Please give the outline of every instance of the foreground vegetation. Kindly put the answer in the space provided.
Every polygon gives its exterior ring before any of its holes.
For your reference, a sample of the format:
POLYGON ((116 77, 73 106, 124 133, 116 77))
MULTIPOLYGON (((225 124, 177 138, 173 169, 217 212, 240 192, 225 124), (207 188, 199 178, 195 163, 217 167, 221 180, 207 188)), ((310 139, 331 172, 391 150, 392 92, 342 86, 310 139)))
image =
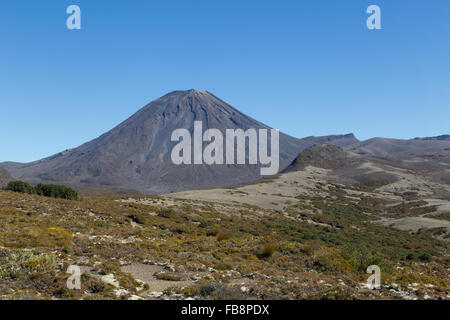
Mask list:
POLYGON ((166 269, 155 276, 159 280, 171 281, 174 285, 165 289, 163 297, 190 297, 220 299, 248 298, 253 299, 388 299, 406 298, 410 296, 449 299, 448 242, 436 239, 432 230, 423 230, 414 234, 375 224, 377 205, 369 199, 356 203, 348 200, 342 191, 337 190, 324 197, 298 196, 298 202, 281 211, 261 209, 257 207, 239 205, 222 208, 212 203, 176 200, 157 197, 107 195, 89 196, 77 202, 60 199, 44 198, 37 195, 0 191, 0 296, 6 299, 26 298, 41 299, 56 298, 111 299, 148 298, 153 286, 144 285, 120 267, 134 263, 159 266, 166 269), (90 269, 82 276, 82 290, 69 290, 66 285, 67 267, 72 264, 83 266, 90 269), (383 286, 378 292, 365 289, 367 267, 374 264, 381 266, 383 286), (117 287, 100 279, 109 274, 119 283, 117 287), (178 286, 177 281, 188 280, 188 285, 178 286))

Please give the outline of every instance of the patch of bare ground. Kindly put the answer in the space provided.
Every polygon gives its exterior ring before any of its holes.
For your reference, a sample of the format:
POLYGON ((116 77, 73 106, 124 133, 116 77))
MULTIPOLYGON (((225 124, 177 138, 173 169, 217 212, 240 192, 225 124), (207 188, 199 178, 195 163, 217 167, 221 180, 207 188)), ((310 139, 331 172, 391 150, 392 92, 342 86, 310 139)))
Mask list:
POLYGON ((134 278, 139 280, 147 284, 149 292, 162 292, 172 287, 183 287, 195 284, 193 281, 188 280, 187 275, 182 273, 178 273, 168 272, 165 268, 161 266, 145 264, 141 263, 135 263, 128 265, 122 266, 121 269, 123 272, 130 273, 134 278))

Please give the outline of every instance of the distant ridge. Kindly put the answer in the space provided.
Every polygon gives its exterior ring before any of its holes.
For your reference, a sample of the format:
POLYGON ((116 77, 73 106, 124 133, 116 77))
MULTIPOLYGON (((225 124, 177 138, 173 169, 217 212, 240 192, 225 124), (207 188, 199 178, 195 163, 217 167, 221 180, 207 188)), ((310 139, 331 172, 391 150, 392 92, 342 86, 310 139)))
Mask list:
POLYGON ((416 138, 413 140, 435 140, 446 141, 450 141, 450 135, 449 135, 445 134, 447 135, 443 135, 432 137, 416 138))
POLYGON ((436 155, 450 148, 450 135, 443 135, 438 137, 418 138, 406 140, 385 138, 374 138, 354 144, 349 145, 344 147, 345 150, 364 155, 372 156, 380 158, 386 158, 398 160, 405 160, 426 155, 436 155))

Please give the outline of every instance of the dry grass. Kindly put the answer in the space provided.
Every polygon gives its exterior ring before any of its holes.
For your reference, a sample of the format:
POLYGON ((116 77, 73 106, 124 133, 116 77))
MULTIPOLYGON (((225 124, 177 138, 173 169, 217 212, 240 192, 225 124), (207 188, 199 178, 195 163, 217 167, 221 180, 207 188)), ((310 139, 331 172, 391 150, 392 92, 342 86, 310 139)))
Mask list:
MULTIPOLYGON (((176 282, 191 276, 198 277, 196 286, 176 289, 187 296, 202 296, 217 299, 241 296, 263 299, 277 298, 298 299, 330 296, 325 284, 337 285, 336 279, 343 279, 349 283, 358 283, 366 278, 365 269, 369 264, 379 264, 389 280, 407 283, 408 274, 423 272, 419 283, 435 286, 424 289, 429 295, 444 296, 448 293, 447 264, 445 255, 449 245, 435 239, 433 234, 423 233, 413 234, 369 223, 365 211, 371 204, 384 205, 373 200, 366 199, 358 205, 347 199, 342 192, 335 190, 326 197, 298 196, 299 206, 290 205, 292 215, 285 215, 279 211, 247 206, 228 207, 212 203, 139 196, 144 202, 123 202, 118 200, 129 199, 130 195, 101 195, 85 196, 78 202, 5 192, 0 192, 0 268, 0 295, 4 298, 37 297, 39 292, 41 298, 82 299, 117 299, 114 288, 98 279, 111 273, 128 294, 138 294, 140 285, 131 275, 121 272, 120 266, 129 263, 158 263, 171 268, 155 275, 157 279, 176 282), (66 270, 69 264, 81 264, 91 269, 90 273, 83 276, 83 289, 77 293, 65 288, 66 270), (234 287, 243 280, 249 288, 244 293, 234 287), (430 256, 432 261, 424 261, 425 254, 430 256), (14 296, 7 288, 15 288, 14 296), (210 287, 205 286, 205 282, 212 283, 210 287)), ((364 298, 365 294, 355 286, 349 286, 334 298, 347 297, 364 298)), ((386 290, 385 297, 389 298, 393 294, 386 290)))

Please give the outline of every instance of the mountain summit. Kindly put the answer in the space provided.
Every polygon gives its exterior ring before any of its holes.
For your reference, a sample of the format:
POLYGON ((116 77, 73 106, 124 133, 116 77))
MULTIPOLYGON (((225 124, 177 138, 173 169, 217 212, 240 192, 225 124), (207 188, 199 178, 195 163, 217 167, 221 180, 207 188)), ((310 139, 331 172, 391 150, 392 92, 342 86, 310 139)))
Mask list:
MULTIPOLYGON (((234 185, 254 181, 260 178, 258 165, 174 165, 171 160, 171 151, 176 142, 171 142, 171 135, 174 130, 184 128, 193 133, 194 121, 202 121, 203 130, 214 128, 223 132, 227 129, 271 129, 267 126, 247 116, 207 91, 192 90, 175 91, 165 95, 147 105, 116 127, 97 138, 74 149, 68 150, 44 159, 26 164, 14 163, 1 164, 16 177, 32 182, 61 183, 82 187, 102 186, 115 189, 132 190, 148 193, 160 193, 187 189, 234 185)), ((280 173, 304 149, 318 143, 329 143, 341 146, 345 146, 359 142, 353 135, 336 135, 324 137, 310 137, 299 140, 280 132, 280 173)))

